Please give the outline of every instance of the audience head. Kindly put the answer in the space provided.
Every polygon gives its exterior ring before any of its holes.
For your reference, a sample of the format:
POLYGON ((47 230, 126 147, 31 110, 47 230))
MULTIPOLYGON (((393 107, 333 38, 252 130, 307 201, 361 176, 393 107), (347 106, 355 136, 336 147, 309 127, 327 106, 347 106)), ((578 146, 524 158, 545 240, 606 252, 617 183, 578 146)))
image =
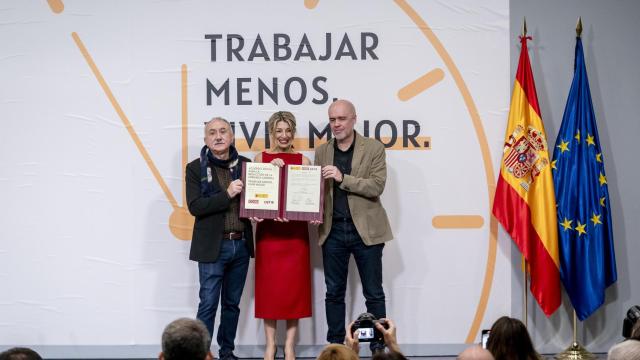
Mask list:
POLYGON ((31 349, 22 347, 15 347, 0 353, 0 360, 42 360, 42 357, 38 353, 31 349))
POLYGON ((638 340, 629 339, 615 345, 609 350, 607 360, 640 360, 640 341, 638 340))
POLYGON ((535 360, 540 358, 534 348, 528 332, 525 326, 520 320, 504 316, 500 318, 492 325, 491 330, 487 344, 487 348, 496 360, 535 360))
POLYGON ((212 360, 213 357, 209 350, 210 342, 210 337, 208 331, 205 326, 201 321, 187 318, 180 318, 167 325, 162 334, 162 350, 158 359, 165 360, 191 359, 196 360, 212 360))
POLYGON ((459 354, 457 358, 459 360, 494 360, 494 358, 490 351, 483 348, 479 345, 476 345, 469 347, 459 354))
POLYGON ((637 320, 632 329, 630 339, 639 340, 640 340, 640 319, 638 322, 637 320))
POLYGON ((378 352, 373 353, 372 360, 407 360, 407 359, 402 353, 394 351, 385 352, 383 351, 378 351, 378 352))
POLYGON ((340 344, 328 344, 323 350, 317 358, 317 360, 359 360, 359 355, 350 348, 344 345, 340 344))

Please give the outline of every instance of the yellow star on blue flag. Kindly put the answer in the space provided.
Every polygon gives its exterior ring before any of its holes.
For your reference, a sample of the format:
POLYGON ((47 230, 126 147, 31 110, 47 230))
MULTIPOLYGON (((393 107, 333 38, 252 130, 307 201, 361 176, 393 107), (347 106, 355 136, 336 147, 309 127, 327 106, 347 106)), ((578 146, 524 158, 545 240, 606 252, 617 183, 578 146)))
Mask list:
POLYGON ((571 230, 572 228, 571 226, 572 222, 573 221, 566 218, 565 218, 563 222, 560 223, 563 228, 563 230, 571 230))
POLYGON ((569 146, 568 148, 569 143, 564 141, 561 141, 559 145, 555 145, 560 149, 561 152, 569 151, 569 146))

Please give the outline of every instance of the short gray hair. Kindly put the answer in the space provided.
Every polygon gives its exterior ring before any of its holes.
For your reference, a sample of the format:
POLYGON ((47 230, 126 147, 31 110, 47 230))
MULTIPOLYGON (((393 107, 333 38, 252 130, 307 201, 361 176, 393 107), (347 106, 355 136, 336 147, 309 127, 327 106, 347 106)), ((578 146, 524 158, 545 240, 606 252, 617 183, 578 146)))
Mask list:
POLYGON ((224 118, 219 116, 216 116, 207 121, 203 124, 205 125, 204 128, 205 136, 206 134, 206 128, 208 124, 214 121, 219 121, 223 122, 228 126, 232 133, 233 133, 233 128, 228 120, 224 118))
POLYGON ((181 318, 172 322, 165 327, 162 336, 162 350, 165 360, 186 359, 205 359, 209 351, 210 341, 209 333, 205 326, 201 321, 188 318, 181 318))

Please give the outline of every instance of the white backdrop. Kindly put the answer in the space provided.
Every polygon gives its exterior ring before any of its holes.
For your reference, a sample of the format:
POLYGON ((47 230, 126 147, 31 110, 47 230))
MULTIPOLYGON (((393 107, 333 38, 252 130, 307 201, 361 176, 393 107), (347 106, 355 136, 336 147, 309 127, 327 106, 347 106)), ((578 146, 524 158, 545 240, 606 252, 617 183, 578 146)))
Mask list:
MULTIPOLYGON (((3 206, 0 222, 0 344, 51 345, 130 345, 159 343, 162 327, 177 317, 196 315, 198 285, 196 264, 187 260, 190 243, 170 232, 170 215, 183 205, 183 153, 181 136, 186 135, 188 160, 196 157, 202 144, 202 123, 216 114, 235 122, 238 147, 250 158, 264 145, 264 123, 273 111, 290 110, 298 117, 298 138, 308 139, 310 126, 321 130, 327 125, 326 110, 332 98, 351 98, 358 110, 357 130, 375 136, 377 126, 383 142, 394 145, 387 150, 388 180, 382 200, 390 216, 395 237, 384 250, 384 265, 388 315, 398 323, 401 344, 455 344, 479 340, 479 331, 511 310, 510 239, 496 240, 497 225, 491 222, 490 203, 508 110, 509 90, 508 1, 291 1, 14 1, 4 1, 0 7, 0 196, 3 206), (244 38, 243 61, 227 60, 226 39, 230 33, 244 38), (274 34, 286 34, 290 39, 291 58, 274 62, 274 34), (260 103, 259 80, 271 88, 277 79, 277 103, 266 95, 260 103), (207 82, 218 89, 229 79, 229 102, 207 90, 207 82), (305 34, 315 55, 314 61, 307 46, 301 59, 293 59, 305 34), (240 122, 250 134, 257 122, 257 142, 249 149, 240 122), (208 34, 219 34, 215 62, 208 34), (331 58, 318 61, 325 53, 327 34, 331 34, 331 58), (370 52, 363 59, 361 37, 364 32, 370 52), (353 48, 341 44, 346 33, 353 48), (255 42, 259 34, 266 52, 255 42), (182 75, 185 79, 185 98, 181 89, 182 75), (390 143, 395 127, 398 141, 390 143)), ((314 316, 300 322, 300 344, 323 344, 325 336, 324 285, 319 248, 312 245, 314 316)), ((263 344, 261 323, 253 317, 253 264, 243 296, 238 344, 263 344)), ((365 309, 356 271, 352 271, 348 293, 348 316, 353 318, 365 309)), ((311 159, 314 153, 306 139, 300 147, 311 159)))

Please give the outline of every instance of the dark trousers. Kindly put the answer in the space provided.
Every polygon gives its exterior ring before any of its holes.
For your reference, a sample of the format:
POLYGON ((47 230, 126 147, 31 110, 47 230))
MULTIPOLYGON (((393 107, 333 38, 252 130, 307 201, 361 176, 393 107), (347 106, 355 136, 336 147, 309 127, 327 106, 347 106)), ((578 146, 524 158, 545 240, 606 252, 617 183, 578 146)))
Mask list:
POLYGON ((385 244, 380 244, 369 246, 365 245, 351 221, 334 221, 330 233, 322 247, 326 289, 325 308, 328 326, 327 341, 331 343, 343 343, 345 338, 345 318, 346 312, 345 297, 348 274, 348 267, 350 256, 354 256, 363 289, 367 311, 378 318, 386 317, 385 296, 382 284, 382 252, 385 244))
POLYGON ((200 288, 199 295, 200 301, 196 318, 205 324, 211 336, 213 336, 213 329, 218 303, 222 304, 220 324, 218 328, 217 341, 220 348, 219 353, 221 358, 225 355, 233 352, 240 311, 239 305, 247 274, 250 257, 243 240, 223 240, 218 260, 212 263, 198 262, 200 288))

